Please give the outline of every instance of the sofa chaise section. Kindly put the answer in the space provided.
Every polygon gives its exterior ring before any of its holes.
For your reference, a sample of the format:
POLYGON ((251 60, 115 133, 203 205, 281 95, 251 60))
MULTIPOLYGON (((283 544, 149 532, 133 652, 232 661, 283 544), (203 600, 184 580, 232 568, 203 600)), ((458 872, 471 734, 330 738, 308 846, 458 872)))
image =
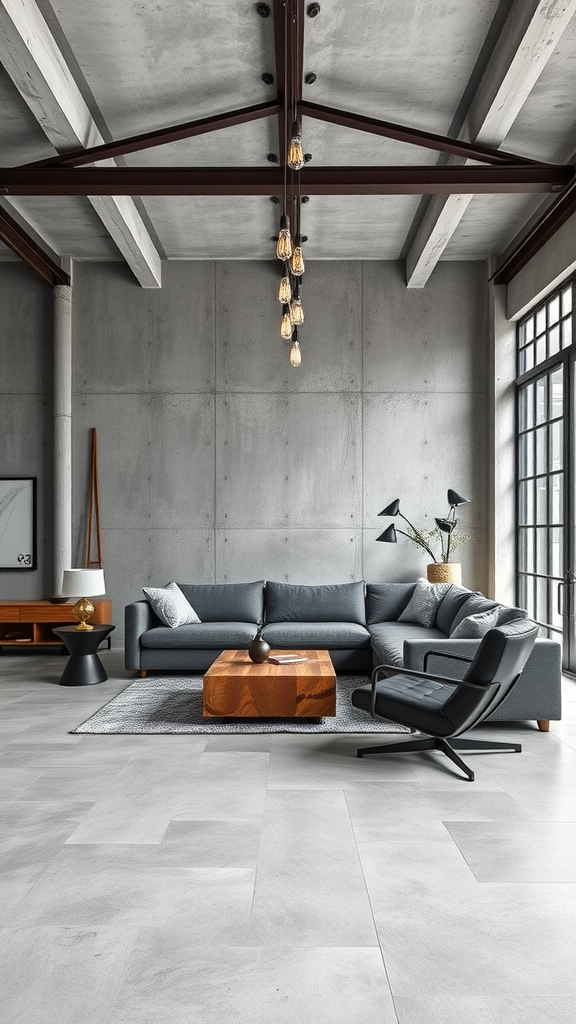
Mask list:
MULTIPOLYGON (((498 625, 527 615, 523 609, 502 605, 462 587, 451 586, 440 603, 433 626, 429 627, 413 622, 397 621, 414 592, 415 584, 367 584, 367 622, 370 632, 375 664, 387 664, 422 671, 426 655, 433 651, 452 656, 443 658, 436 656, 429 659, 428 669, 451 678, 462 678, 467 664, 453 660, 455 655, 473 659, 481 639, 456 639, 449 634, 467 616, 489 609, 496 610, 498 625)), ((549 721, 561 719, 561 645, 555 641, 538 637, 518 684, 487 720, 494 721, 535 720, 542 731, 548 731, 549 721)))

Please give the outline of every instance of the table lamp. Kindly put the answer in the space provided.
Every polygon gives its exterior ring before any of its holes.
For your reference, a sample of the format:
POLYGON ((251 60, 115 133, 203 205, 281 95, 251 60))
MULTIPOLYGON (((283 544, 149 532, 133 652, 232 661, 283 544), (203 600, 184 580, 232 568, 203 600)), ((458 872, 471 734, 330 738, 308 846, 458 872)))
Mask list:
POLYGON ((79 621, 76 630, 92 630, 93 626, 88 621, 94 613, 95 609, 89 598, 95 596, 100 596, 105 594, 104 574, 102 569, 86 569, 76 568, 63 571, 63 578, 61 596, 70 598, 75 597, 80 598, 74 606, 73 614, 79 621))

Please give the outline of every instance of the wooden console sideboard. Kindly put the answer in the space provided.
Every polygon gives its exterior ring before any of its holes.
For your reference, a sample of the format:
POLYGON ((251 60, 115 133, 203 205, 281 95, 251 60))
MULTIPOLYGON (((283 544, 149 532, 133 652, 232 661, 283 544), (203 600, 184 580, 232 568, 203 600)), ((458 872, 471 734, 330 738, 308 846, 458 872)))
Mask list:
MULTIPOLYGON (((53 628, 77 622, 73 614, 74 601, 54 603, 47 600, 29 601, 0 601, 0 649, 4 647, 24 647, 28 648, 50 646, 62 648, 62 640, 53 634, 53 628)), ((112 601, 106 599, 100 600, 93 600, 95 611, 90 621, 94 624, 112 624, 112 601)))

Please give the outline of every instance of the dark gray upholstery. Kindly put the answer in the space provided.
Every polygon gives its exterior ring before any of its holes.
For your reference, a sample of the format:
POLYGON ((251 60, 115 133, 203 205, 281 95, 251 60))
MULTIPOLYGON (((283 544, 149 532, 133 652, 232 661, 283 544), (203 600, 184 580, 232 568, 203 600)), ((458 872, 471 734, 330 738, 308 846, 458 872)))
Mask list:
POLYGON ((146 631, 154 626, 161 625, 147 601, 141 600, 125 606, 125 645, 124 652, 126 669, 138 672, 141 668, 141 657, 142 639, 146 631))
POLYGON ((498 607, 496 602, 488 599, 479 594, 472 593, 467 600, 460 606, 454 618, 450 627, 450 633, 452 633, 463 619, 476 614, 498 607))
POLYGON ((366 628, 354 622, 288 622, 268 623, 263 630, 263 636, 271 647, 283 647, 292 648, 305 647, 322 649, 327 648, 345 648, 364 647, 369 648, 370 642, 370 634, 366 628))
POLYGON ((217 622, 248 622, 261 623, 263 619, 264 599, 264 581, 247 583, 211 584, 193 584, 179 583, 178 585, 202 622, 212 621, 217 622))
MULTIPOLYGON (((337 672, 368 675, 374 666, 383 662, 421 671, 425 654, 431 647, 448 653, 461 651, 474 657, 479 640, 452 640, 439 627, 439 623, 450 628, 458 615, 474 613, 480 607, 494 607, 496 603, 463 588, 451 587, 438 609, 435 627, 428 628, 416 623, 395 621, 414 591, 415 583, 366 585, 361 581, 351 584, 311 587, 290 584, 254 582, 245 584, 178 584, 203 622, 173 629, 162 626, 146 600, 139 600, 125 607, 125 666, 131 671, 206 671, 224 649, 247 648, 263 618, 269 622, 264 628, 270 643, 286 649, 327 648, 337 672), (304 618, 305 609, 314 609, 314 618, 304 618), (266 601, 273 602, 266 617, 266 601), (378 614, 391 616, 377 621, 378 614), (283 612, 282 599, 288 602, 283 612)), ((532 719, 543 721, 561 718, 561 648, 556 642, 538 638, 519 685, 493 713, 494 719, 505 721, 532 719)), ((526 615, 521 609, 499 605, 497 625, 526 615)), ((442 674, 455 678, 463 666, 445 658, 441 664, 442 674)))
POLYGON ((385 584, 370 584, 366 585, 366 621, 368 625, 385 622, 395 622, 406 607, 415 590, 415 583, 385 584))
POLYGON ((387 622, 370 626, 371 643, 375 658, 375 664, 383 663, 401 666, 404 664, 404 644, 406 640, 422 640, 428 642, 435 639, 446 640, 445 636, 439 630, 410 622, 387 622))
MULTIPOLYGON (((407 707, 417 709, 419 723, 418 728, 426 732, 432 732, 437 725, 439 713, 453 692, 452 687, 430 679, 422 679, 415 676, 403 675, 393 675, 390 680, 385 678, 379 680, 375 705, 375 714, 379 717, 386 718, 392 721, 399 721, 407 715, 407 707)), ((369 684, 352 691, 352 702, 355 706, 370 713, 372 688, 369 684)))
POLYGON ((462 680, 454 683, 429 666, 432 658, 422 674, 393 666, 379 665, 373 672, 370 686, 356 688, 352 694, 352 704, 371 714, 409 727, 422 735, 403 741, 357 750, 357 756, 436 750, 441 751, 462 770, 469 780, 474 781, 474 773, 459 756, 458 750, 496 750, 519 752, 522 746, 515 743, 503 743, 493 740, 457 739, 486 719, 504 700, 518 683, 536 640, 539 628, 525 617, 491 629, 480 641, 473 659, 466 662, 462 680))
POLYGON ((255 636, 258 628, 257 623, 234 622, 222 622, 217 621, 187 624, 173 628, 162 626, 150 629, 142 636, 142 646, 146 648, 161 648, 165 649, 180 648, 235 648, 240 649, 247 648, 255 636))
POLYGON ((500 605, 498 608, 498 612, 496 626, 504 625, 515 620, 526 618, 526 614, 525 610, 514 606, 504 606, 500 605))
POLYGON ((365 626, 366 619, 364 590, 365 586, 363 581, 344 584, 313 586, 286 584, 274 582, 266 582, 266 623, 278 622, 355 622, 365 626))
POLYGON ((457 613, 466 601, 470 598, 471 594, 470 590, 454 584, 453 583, 444 596, 437 611, 435 626, 447 636, 448 636, 457 613))
MULTIPOLYGON (((490 721, 557 720, 561 719, 561 647, 557 642, 544 638, 538 638, 527 662, 520 683, 490 715, 490 721)), ((425 654, 431 650, 474 657, 479 645, 480 640, 454 640, 446 638, 442 640, 407 640, 404 649, 404 668, 423 671, 425 654)), ((428 666, 440 674, 453 678, 461 678, 466 666, 451 659, 434 658, 428 666)))

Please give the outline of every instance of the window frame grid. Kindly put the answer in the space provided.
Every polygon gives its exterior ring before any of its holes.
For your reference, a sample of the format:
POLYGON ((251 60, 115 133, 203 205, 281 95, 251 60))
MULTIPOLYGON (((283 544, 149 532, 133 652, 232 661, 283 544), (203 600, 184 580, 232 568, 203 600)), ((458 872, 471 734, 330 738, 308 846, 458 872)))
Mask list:
POLYGON ((561 577, 554 570, 554 530, 562 530, 562 560, 564 565, 570 564, 570 533, 566 531, 569 502, 570 457, 569 446, 569 405, 572 393, 571 375, 574 358, 574 340, 573 323, 576 292, 576 275, 572 275, 517 323, 516 350, 517 367, 515 412, 516 492, 516 590, 518 603, 526 607, 545 635, 563 637, 563 625, 554 625, 554 585, 564 581, 563 564, 561 577), (552 374, 561 367, 563 371, 562 414, 553 416, 552 374), (552 424, 561 422, 563 431, 562 465, 554 469, 552 424), (537 482, 540 478, 547 481, 546 522, 538 522, 537 482), (560 508, 563 522, 552 521, 554 490, 551 483, 556 476, 561 482, 562 491, 560 508), (538 465, 537 431, 544 426, 546 430, 546 467, 543 472, 538 465), (545 418, 538 420, 538 382, 545 379, 545 418), (546 529, 546 572, 542 572, 538 557, 540 535, 546 529), (524 426, 520 427, 521 397, 529 384, 533 385, 524 413, 524 426), (559 329, 559 347, 550 355, 550 333, 557 325, 559 329), (540 606, 539 580, 548 581, 543 610, 540 606), (521 521, 521 514, 527 519, 529 507, 528 487, 532 488, 531 499, 533 522, 521 521), (537 341, 545 339, 544 357, 537 363, 537 341), (537 318, 543 311, 545 316, 544 331, 536 332, 537 318), (531 320, 533 330, 532 337, 527 341, 523 329, 531 320), (570 321, 570 343, 564 346, 565 324, 570 321), (526 353, 532 348, 532 365, 527 369, 521 369, 526 363, 526 353), (558 318, 552 318, 550 310, 556 299, 558 303, 558 318), (525 511, 521 509, 521 485, 524 485, 525 511), (520 466, 522 439, 524 439, 524 466, 520 466), (527 560, 521 569, 524 552, 527 560), (540 612, 545 610, 545 622, 540 612), (564 297, 570 292, 569 302, 564 297), (527 451, 530 443, 533 451, 527 451))

